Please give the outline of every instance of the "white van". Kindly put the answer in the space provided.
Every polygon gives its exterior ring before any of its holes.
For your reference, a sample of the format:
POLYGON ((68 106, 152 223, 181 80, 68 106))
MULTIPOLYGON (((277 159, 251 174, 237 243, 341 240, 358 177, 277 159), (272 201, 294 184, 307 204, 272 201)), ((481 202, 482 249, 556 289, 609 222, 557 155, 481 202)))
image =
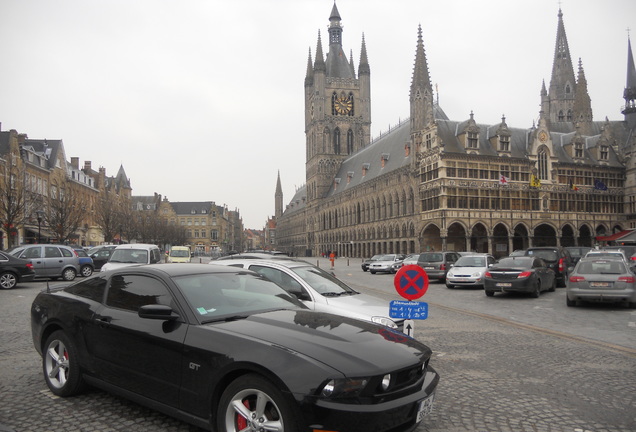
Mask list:
POLYGON ((173 246, 169 253, 167 262, 172 263, 191 263, 191 252, 189 246, 173 246))
POLYGON ((126 266, 159 263, 163 262, 161 252, 158 246, 151 244, 125 244, 123 245, 118 245, 114 250, 107 263, 104 264, 101 271, 105 271, 126 266))

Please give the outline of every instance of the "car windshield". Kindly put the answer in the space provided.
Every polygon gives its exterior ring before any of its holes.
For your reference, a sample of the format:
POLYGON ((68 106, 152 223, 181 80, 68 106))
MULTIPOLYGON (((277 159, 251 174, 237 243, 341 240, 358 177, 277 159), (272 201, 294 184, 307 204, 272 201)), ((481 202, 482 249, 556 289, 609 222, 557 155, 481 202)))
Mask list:
POLYGON ((357 292, 329 273, 318 267, 312 266, 300 266, 291 268, 291 270, 311 286, 315 291, 324 296, 336 296, 357 294, 357 292))
POLYGON ((140 249, 115 249, 109 261, 115 263, 129 263, 144 264, 148 262, 148 251, 140 249))
POLYGON ((443 254, 441 253, 424 253, 420 255, 419 261, 430 262, 438 262, 443 261, 443 254))
POLYGON ((391 254, 386 254, 388 255, 383 255, 377 260, 382 261, 394 261, 396 256, 397 255, 391 254))
POLYGON ((623 253, 619 252, 609 251, 592 251, 587 254, 586 253, 586 257, 601 258, 619 258, 623 259, 624 257, 623 253))
POLYGON ((175 257, 190 257, 190 252, 187 250, 171 250, 170 255, 170 256, 175 257))
POLYGON ((207 273, 175 277, 173 280, 180 289, 190 306, 201 323, 239 319, 257 313, 273 310, 297 308, 305 308, 305 306, 273 282, 259 275, 243 272, 238 273, 207 273))
POLYGON ((455 264, 455 267, 486 267, 486 257, 480 256, 463 256, 458 259, 455 264))
POLYGON ((600 260, 596 261, 581 262, 575 272, 575 273, 580 274, 621 274, 628 273, 623 262, 619 261, 600 260))

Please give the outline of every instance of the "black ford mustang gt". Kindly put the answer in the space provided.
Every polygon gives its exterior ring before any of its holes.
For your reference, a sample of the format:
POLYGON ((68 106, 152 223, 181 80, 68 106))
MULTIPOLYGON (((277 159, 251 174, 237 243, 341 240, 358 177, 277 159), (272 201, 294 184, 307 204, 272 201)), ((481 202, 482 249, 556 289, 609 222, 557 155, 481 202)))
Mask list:
POLYGON ((387 327, 345 317, 310 311, 280 287, 255 273, 233 267, 194 264, 185 266, 150 265, 124 268, 98 274, 62 288, 42 292, 34 299, 31 312, 34 346, 42 356, 43 373, 49 389, 60 397, 79 393, 86 384, 96 386, 206 429, 221 432, 252 431, 311 432, 330 431, 412 431, 431 409, 439 376, 429 364, 431 349, 416 340, 387 327))

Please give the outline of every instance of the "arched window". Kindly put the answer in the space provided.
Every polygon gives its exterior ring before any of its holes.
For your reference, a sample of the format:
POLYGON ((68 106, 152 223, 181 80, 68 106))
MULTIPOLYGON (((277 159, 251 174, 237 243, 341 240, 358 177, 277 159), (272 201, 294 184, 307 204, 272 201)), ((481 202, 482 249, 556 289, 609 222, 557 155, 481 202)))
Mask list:
POLYGON ((340 136, 340 132, 339 128, 334 129, 333 138, 333 150, 335 154, 340 154, 341 152, 340 136))
POLYGON ((558 121, 564 121, 564 114, 562 110, 561 109, 558 113, 558 121))
POLYGON ((549 179, 549 170, 548 159, 549 155, 546 148, 539 149, 538 158, 538 175, 539 179, 549 179))
POLYGON ((572 110, 568 110, 567 115, 567 121, 572 121, 573 119, 573 117, 572 110))
POLYGON ((353 131, 350 128, 347 133, 347 154, 349 154, 349 155, 353 153, 354 137, 353 131))

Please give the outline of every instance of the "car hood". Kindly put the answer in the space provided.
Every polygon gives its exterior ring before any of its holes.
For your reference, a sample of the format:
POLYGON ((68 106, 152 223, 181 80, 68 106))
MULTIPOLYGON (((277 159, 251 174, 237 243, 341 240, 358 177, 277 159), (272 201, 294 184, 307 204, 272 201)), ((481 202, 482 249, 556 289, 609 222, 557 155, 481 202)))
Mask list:
POLYGON ((395 263, 399 262, 399 260, 396 261, 392 260, 375 260, 377 261, 372 261, 371 264, 376 265, 378 264, 383 265, 391 265, 395 263))
POLYGON ((240 334, 247 338, 254 338, 307 356, 337 369, 345 374, 354 371, 360 376, 374 375, 382 371, 399 369, 429 358, 432 352, 429 348, 416 340, 398 331, 382 326, 346 317, 303 310, 282 310, 253 315, 243 320, 221 323, 209 324, 210 329, 223 329, 234 334, 240 334), (386 349, 390 343, 392 349, 386 349))
POLYGON ((358 293, 353 295, 345 295, 337 297, 324 297, 327 303, 322 303, 314 302, 315 309, 318 311, 342 315, 358 319, 369 320, 373 316, 378 316, 389 317, 389 301, 385 302, 375 297, 365 294, 358 293))
POLYGON ((463 266, 454 266, 449 270, 455 273, 459 272, 464 273, 472 273, 478 271, 484 273, 487 269, 487 267, 464 266, 463 266))

